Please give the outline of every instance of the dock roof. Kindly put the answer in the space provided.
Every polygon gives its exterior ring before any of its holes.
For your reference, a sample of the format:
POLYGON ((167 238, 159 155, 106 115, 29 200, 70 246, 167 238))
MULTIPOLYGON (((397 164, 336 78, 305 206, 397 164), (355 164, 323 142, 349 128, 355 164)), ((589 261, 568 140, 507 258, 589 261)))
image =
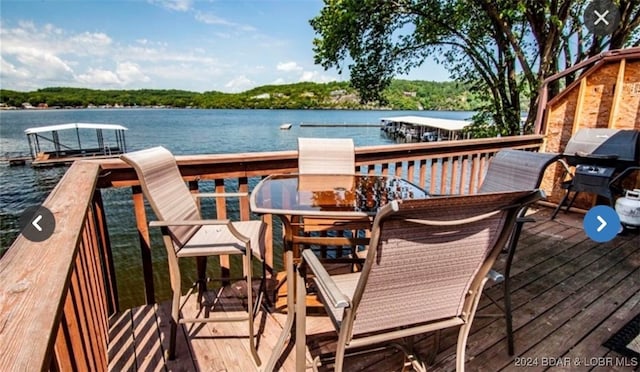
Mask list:
POLYGON ((416 116, 399 116, 397 117, 391 117, 381 118, 381 120, 389 122, 393 122, 404 123, 413 125, 418 126, 423 126, 447 130, 460 130, 472 123, 470 121, 456 120, 436 118, 416 116))
POLYGON ((38 127, 29 128, 25 130, 25 134, 31 134, 45 132, 64 130, 75 129, 95 129, 118 130, 127 130, 127 128, 121 125, 115 124, 89 123, 68 123, 66 124, 60 124, 38 127))

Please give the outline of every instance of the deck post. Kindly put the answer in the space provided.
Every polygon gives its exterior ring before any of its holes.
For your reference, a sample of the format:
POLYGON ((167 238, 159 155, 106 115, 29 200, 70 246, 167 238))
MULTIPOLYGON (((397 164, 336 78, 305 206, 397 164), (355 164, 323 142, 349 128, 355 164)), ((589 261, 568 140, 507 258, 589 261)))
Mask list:
POLYGON ((140 248, 142 260, 144 285, 145 285, 145 294, 146 304, 155 304, 155 292, 153 278, 153 271, 151 249, 150 239, 146 214, 144 203, 144 197, 140 186, 137 185, 132 187, 132 194, 134 205, 137 229, 140 242, 140 248))
MULTIPOLYGON (((216 209, 216 215, 218 219, 227 219, 226 203, 226 199, 223 197, 218 197, 215 199, 216 209)), ((230 277, 230 260, 228 255, 220 255, 220 269, 221 277, 226 278, 230 277)), ((214 179, 215 187, 215 193, 225 193, 224 179, 214 179)), ((223 282, 223 285, 229 284, 227 282, 223 282)))

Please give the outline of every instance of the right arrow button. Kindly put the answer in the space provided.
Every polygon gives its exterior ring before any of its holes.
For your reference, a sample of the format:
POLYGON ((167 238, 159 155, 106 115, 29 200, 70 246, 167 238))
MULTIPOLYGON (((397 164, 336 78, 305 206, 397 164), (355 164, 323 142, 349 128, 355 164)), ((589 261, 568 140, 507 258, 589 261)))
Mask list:
POLYGON ((612 207, 600 205, 593 208, 588 211, 584 218, 583 225, 586 234, 593 240, 597 242, 606 242, 612 240, 618 233, 621 229, 620 218, 612 207))
POLYGON ((601 223, 600 226, 597 227, 597 232, 602 232, 603 229, 607 226, 607 222, 602 217, 598 215, 596 218, 601 223))

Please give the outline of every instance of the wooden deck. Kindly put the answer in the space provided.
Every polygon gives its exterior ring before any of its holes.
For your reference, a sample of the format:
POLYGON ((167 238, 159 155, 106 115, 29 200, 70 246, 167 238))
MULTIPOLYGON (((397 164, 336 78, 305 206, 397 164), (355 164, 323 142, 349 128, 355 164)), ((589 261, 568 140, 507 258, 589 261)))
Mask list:
MULTIPOLYGON (((504 318, 481 317, 499 311, 486 295, 501 303, 501 285, 486 288, 468 342, 466 368, 470 371, 518 370, 527 362, 532 370, 546 370, 550 364, 564 363, 558 370, 609 370, 630 371, 638 367, 634 362, 601 345, 621 327, 640 312, 640 237, 637 232, 619 236, 611 242, 600 244, 592 241, 582 232, 582 215, 560 213, 555 221, 549 221, 550 210, 543 208, 534 215, 539 222, 526 225, 518 247, 512 270, 512 293, 516 356, 509 357, 506 348, 504 318)), ((242 323, 217 323, 188 325, 180 329, 177 344, 177 360, 171 361, 164 360, 169 322, 169 302, 139 307, 111 317, 110 324, 109 366, 111 370, 247 371, 256 370, 248 349, 247 326, 242 323)), ((403 369, 403 355, 392 348, 347 359, 346 370, 395 371, 403 369)), ((260 355, 265 362, 281 330, 285 315, 260 312, 256 319, 256 328, 260 334, 258 348, 260 355)), ((328 319, 321 316, 308 316, 308 359, 327 351, 336 335, 330 331, 328 319)), ((442 332, 440 350, 431 370, 451 371, 455 369, 455 330, 442 332)), ((287 349, 288 355, 281 359, 279 368, 284 371, 294 371, 292 341, 287 349)), ((433 337, 426 336, 416 342, 419 351, 428 353, 433 337)), ((182 309, 187 316, 195 315, 195 304, 190 303, 182 309)), ((495 265, 499 269, 504 265, 502 260, 495 265)))

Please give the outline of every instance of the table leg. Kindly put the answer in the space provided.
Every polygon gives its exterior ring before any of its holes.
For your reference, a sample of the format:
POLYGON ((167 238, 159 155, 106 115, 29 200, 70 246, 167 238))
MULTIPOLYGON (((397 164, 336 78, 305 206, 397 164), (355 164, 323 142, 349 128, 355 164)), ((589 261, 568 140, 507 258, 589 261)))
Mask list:
POLYGON ((300 271, 305 269, 298 266, 298 273, 301 274, 296 277, 296 336, 295 340, 296 358, 296 371, 301 372, 306 370, 306 287, 304 271, 300 271))
MULTIPOLYGON (((295 284, 294 259, 292 241, 292 228, 289 220, 284 216, 279 216, 283 222, 284 238, 284 264, 286 269, 287 291, 287 316, 281 333, 272 352, 271 356, 264 367, 263 371, 268 372, 275 371, 275 367, 277 362, 281 357, 285 347, 286 340, 293 330, 295 315, 295 292, 296 288, 295 284)), ((304 353, 303 356, 303 370, 298 369, 298 362, 296 359, 296 367, 297 371, 304 371, 304 353)))
MULTIPOLYGON (((293 328, 295 314, 294 293, 295 287, 289 285, 289 289, 287 292, 287 317, 283 326, 283 329, 269 359, 264 368, 263 371, 268 372, 274 371, 276 363, 282 355, 286 341, 293 328)), ((293 264, 293 252, 290 250, 284 250, 285 258, 288 263, 286 266, 286 279, 289 283, 293 283, 295 280, 295 276, 293 264)))

